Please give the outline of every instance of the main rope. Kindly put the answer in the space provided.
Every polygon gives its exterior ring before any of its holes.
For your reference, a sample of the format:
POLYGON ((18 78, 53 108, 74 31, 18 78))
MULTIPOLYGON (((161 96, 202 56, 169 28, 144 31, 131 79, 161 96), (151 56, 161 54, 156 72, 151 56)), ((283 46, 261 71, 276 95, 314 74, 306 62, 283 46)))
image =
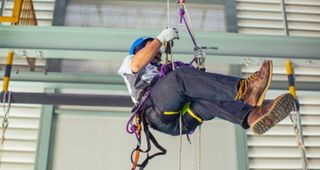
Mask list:
MULTIPOLYGON (((171 63, 172 65, 172 70, 175 70, 175 66, 173 58, 173 50, 172 45, 173 47, 173 41, 169 42, 166 42, 164 47, 165 49, 166 55, 166 59, 165 64, 171 63), (169 62, 168 55, 170 55, 170 60, 169 62)), ((179 144, 178 149, 179 147, 178 156, 178 170, 181 170, 182 160, 182 129, 183 125, 182 118, 182 114, 180 114, 179 119, 179 144)), ((171 1, 167 0, 167 27, 170 27, 170 2, 171 1)))
MULTIPOLYGON (((198 47, 196 40, 192 32, 192 25, 189 13, 188 12, 186 5, 183 0, 178 0, 179 9, 179 13, 180 17, 179 24, 181 27, 184 22, 187 32, 188 32, 193 43, 194 47, 198 47), (187 20, 185 16, 185 14, 187 16, 187 20)), ((182 153, 182 123, 183 123, 182 119, 182 115, 181 113, 179 120, 180 131, 179 140, 179 145, 178 164, 178 170, 181 170, 181 165, 182 157, 181 159, 182 153)), ((198 170, 201 170, 201 125, 199 125, 198 134, 198 170)), ((194 59, 189 63, 192 64, 195 59, 194 59)))
POLYGON ((201 125, 199 125, 198 132, 198 170, 201 170, 201 149, 202 151, 201 146, 201 125))
POLYGON ((183 129, 182 122, 183 124, 182 118, 182 114, 180 114, 179 121, 179 129, 180 127, 179 131, 180 129, 179 141, 179 145, 178 160, 178 170, 181 170, 182 158, 182 127, 183 129))
MULTIPOLYGON (((173 52, 172 48, 173 44, 173 41, 169 42, 166 42, 164 45, 166 55, 165 64, 169 64, 170 62, 172 65, 172 70, 175 70, 175 65, 173 59, 173 52), (170 55, 170 60, 169 62, 168 55, 170 55)), ((180 130, 179 139, 179 144, 178 149, 179 147, 178 156, 178 170, 181 170, 182 154, 182 114, 180 114, 179 119, 179 126, 180 130)), ((167 0, 167 27, 170 27, 170 0, 167 0)))

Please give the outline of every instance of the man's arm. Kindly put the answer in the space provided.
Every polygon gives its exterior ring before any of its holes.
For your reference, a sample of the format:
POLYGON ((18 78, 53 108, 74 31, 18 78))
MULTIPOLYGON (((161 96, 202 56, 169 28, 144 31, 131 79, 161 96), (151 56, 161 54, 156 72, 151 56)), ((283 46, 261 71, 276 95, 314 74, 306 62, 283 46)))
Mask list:
POLYGON ((145 47, 139 51, 134 56, 131 62, 131 68, 133 73, 137 73, 138 72, 150 62, 152 58, 156 55, 160 48, 162 44, 161 43, 158 39, 154 39, 151 43, 147 44, 146 47, 145 47))
POLYGON ((133 73, 137 73, 138 72, 143 68, 151 61, 153 57, 155 57, 160 48, 163 43, 176 39, 179 39, 178 31, 176 29, 166 28, 150 43, 147 43, 146 46, 134 55, 132 60, 131 63, 131 69, 133 73))

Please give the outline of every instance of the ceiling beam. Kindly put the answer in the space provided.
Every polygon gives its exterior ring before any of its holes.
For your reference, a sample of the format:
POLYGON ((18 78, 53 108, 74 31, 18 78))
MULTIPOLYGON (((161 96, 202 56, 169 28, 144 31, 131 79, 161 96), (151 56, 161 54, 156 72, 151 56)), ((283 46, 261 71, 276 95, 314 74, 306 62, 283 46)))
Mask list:
MULTIPOLYGON (((153 36, 159 34, 160 30, 124 29, 98 28, 72 27, 27 27, 5 26, 0 26, 0 48, 17 49, 30 49, 68 51, 99 52, 127 52, 133 40, 140 36, 146 35, 153 36)), ((209 55, 251 57, 285 58, 316 59, 320 59, 320 38, 308 37, 301 37, 261 35, 256 35, 216 32, 195 32, 196 37, 199 45, 208 47, 207 54, 209 55)), ((175 41, 174 52, 182 54, 192 54, 193 45, 186 31, 180 30, 180 40, 175 41)))

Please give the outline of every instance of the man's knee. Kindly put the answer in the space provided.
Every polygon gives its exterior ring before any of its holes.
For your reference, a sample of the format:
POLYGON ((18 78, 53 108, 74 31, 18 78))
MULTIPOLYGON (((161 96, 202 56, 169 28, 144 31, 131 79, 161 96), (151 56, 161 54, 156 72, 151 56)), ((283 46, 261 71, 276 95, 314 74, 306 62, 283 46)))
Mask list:
MULTIPOLYGON (((187 102, 179 111, 163 112, 163 113, 159 115, 160 122, 164 124, 169 125, 171 124, 172 127, 176 127, 176 123, 180 124, 179 123, 180 116, 182 116, 182 132, 183 134, 192 132, 193 131, 201 124, 202 124, 203 120, 199 115, 199 114, 194 112, 191 108, 190 106, 190 102, 187 102)), ((176 130, 171 130, 170 133, 172 135, 177 135, 179 134, 179 130, 177 128, 173 128, 176 130)))
POLYGON ((203 123, 202 117, 201 119, 196 113, 194 113, 191 109, 189 110, 188 110, 186 114, 182 116, 183 121, 183 125, 184 127, 189 133, 195 130, 199 125, 203 123))
POLYGON ((183 107, 181 111, 183 121, 183 127, 187 132, 191 132, 195 130, 196 129, 198 125, 202 124, 203 120, 199 115, 200 114, 195 113, 191 107, 191 102, 187 102, 184 107, 183 107))

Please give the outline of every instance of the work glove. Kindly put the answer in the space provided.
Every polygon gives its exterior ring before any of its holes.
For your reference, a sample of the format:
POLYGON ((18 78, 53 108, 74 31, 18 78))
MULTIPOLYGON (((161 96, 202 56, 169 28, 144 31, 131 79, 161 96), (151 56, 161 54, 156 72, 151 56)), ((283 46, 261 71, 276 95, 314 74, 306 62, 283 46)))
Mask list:
POLYGON ((205 67, 205 59, 206 55, 204 51, 200 48, 198 47, 194 47, 194 55, 195 61, 197 64, 198 69, 204 69, 205 67))
POLYGON ((179 39, 179 37, 178 30, 174 28, 167 28, 163 30, 157 37, 157 38, 163 45, 166 42, 168 42, 175 39, 179 39))

